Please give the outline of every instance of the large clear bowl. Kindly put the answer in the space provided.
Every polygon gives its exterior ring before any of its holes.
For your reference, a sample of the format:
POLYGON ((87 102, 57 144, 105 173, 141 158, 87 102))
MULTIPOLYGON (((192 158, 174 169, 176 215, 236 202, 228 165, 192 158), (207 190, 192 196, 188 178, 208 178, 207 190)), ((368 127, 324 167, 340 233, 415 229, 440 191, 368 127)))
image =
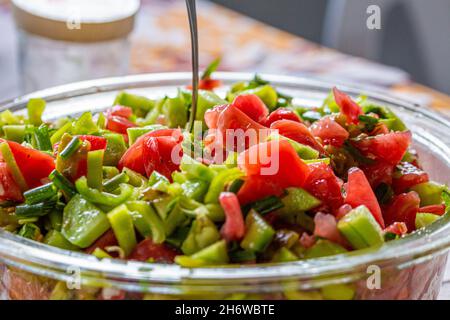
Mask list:
MULTIPOLYGON (((379 248, 324 258, 278 264, 246 265, 191 269, 178 266, 105 259, 101 261, 94 257, 81 253, 66 251, 22 238, 0 229, 0 297, 6 299, 99 299, 104 298, 149 299, 179 298, 186 299, 214 298, 257 299, 435 299, 438 295, 447 259, 447 251, 450 245, 450 218, 444 217, 424 231, 417 232, 401 240, 390 242, 379 248)), ((158 97, 176 93, 177 87, 184 86, 190 82, 190 73, 167 73, 143 75, 97 80, 67 85, 37 92, 3 104, 2 109, 9 108, 19 113, 24 112, 27 100, 31 97, 42 97, 48 101, 45 117, 49 120, 86 111, 99 111, 111 105, 117 92, 125 89, 131 92, 151 97, 158 97)), ((441 116, 382 92, 362 87, 343 86, 339 87, 354 95, 365 94, 373 101, 390 107, 405 121, 414 134, 414 145, 420 156, 423 165, 433 179, 442 183, 450 183, 450 123, 441 116)), ((333 84, 318 80, 280 76, 263 75, 265 79, 269 80, 282 91, 295 97, 295 103, 316 107, 325 98, 333 84)), ((215 76, 224 81, 225 87, 234 82, 248 80, 253 75, 233 73, 219 73, 215 76)))

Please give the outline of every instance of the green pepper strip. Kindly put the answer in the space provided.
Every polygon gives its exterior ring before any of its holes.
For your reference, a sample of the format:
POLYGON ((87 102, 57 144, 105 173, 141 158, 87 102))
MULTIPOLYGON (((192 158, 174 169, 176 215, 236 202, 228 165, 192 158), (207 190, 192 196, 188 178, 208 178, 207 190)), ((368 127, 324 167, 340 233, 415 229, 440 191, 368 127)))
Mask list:
POLYGON ((115 190, 123 183, 128 183, 129 179, 128 175, 122 172, 122 173, 119 174, 104 182, 103 185, 103 190, 107 192, 111 192, 115 190))
POLYGON ((93 188, 101 190, 102 188, 103 169, 102 165, 103 165, 104 150, 102 149, 88 152, 87 157, 87 181, 89 186, 93 188))
POLYGON ((60 128, 55 132, 53 134, 50 139, 52 145, 60 141, 64 133, 69 133, 71 130, 72 126, 72 122, 67 122, 60 128))
POLYGON ((240 178, 244 176, 244 173, 237 168, 232 168, 234 169, 225 170, 216 175, 211 182, 209 189, 205 196, 204 201, 206 203, 217 203, 220 194, 224 189, 227 183, 240 178))
POLYGON ((134 224, 143 237, 147 237, 151 236, 154 243, 163 243, 166 237, 165 232, 164 225, 161 219, 153 209, 147 202, 143 201, 134 201, 130 202, 127 202, 126 205, 131 212, 133 219, 134 224))
POLYGON ((108 213, 107 216, 120 247, 124 252, 127 257, 136 246, 137 242, 134 229, 132 216, 126 205, 122 204, 108 213))
POLYGON ((79 149, 82 144, 82 141, 77 137, 73 137, 72 139, 66 147, 60 152, 59 156, 64 159, 67 159, 72 155, 79 149))
POLYGON ((100 204, 112 207, 118 206, 127 200, 133 193, 133 187, 127 184, 122 184, 119 186, 120 192, 118 195, 99 191, 100 190, 89 188, 86 177, 81 177, 76 181, 75 186, 78 192, 87 200, 93 203, 100 204))
POLYGON ((76 191, 74 185, 58 171, 55 169, 50 173, 49 178, 54 184, 57 188, 63 191, 66 196, 70 198, 76 194, 76 191))
POLYGON ((4 160, 6 163, 15 181, 18 185, 21 191, 23 192, 29 189, 25 179, 17 164, 13 154, 7 142, 4 142, 0 144, 0 150, 4 160))
POLYGON ((45 108, 46 104, 45 100, 41 99, 30 99, 27 105, 28 117, 30 123, 34 125, 39 125, 43 122, 41 118, 45 108))

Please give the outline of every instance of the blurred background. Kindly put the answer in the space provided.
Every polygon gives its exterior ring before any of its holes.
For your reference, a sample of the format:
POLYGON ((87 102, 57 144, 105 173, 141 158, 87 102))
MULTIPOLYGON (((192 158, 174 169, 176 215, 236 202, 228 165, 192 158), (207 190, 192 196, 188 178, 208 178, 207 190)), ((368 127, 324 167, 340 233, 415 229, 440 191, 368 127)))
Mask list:
MULTIPOLYGON (((221 70, 304 75, 326 78, 338 82, 359 83, 392 89, 397 94, 423 104, 436 104, 436 97, 440 98, 440 107, 448 102, 446 94, 450 94, 450 0, 261 0, 197 0, 200 32, 201 64, 205 65, 218 56, 222 56, 221 70), (368 28, 368 20, 380 23, 380 29, 368 28)), ((185 0, 0 0, 0 100, 38 89, 79 80, 136 73, 190 70, 190 52, 185 0)))

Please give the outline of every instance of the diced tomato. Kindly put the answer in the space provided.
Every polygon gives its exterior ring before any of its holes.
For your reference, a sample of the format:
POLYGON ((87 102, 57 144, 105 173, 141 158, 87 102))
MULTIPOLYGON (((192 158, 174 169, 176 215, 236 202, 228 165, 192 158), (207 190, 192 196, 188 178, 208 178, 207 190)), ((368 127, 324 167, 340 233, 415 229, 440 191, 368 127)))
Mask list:
POLYGON ((106 138, 98 136, 88 135, 80 135, 79 138, 83 141, 89 141, 90 145, 90 151, 92 151, 106 149, 107 145, 107 141, 106 138))
POLYGON ((325 204, 327 204, 332 210, 334 213, 343 203, 343 197, 341 191, 342 185, 342 181, 337 177, 335 175, 332 168, 328 165, 324 163, 321 162, 309 164, 309 169, 310 173, 307 180, 305 184, 305 189, 325 204))
POLYGON ((306 248, 310 248, 311 247, 315 244, 316 240, 317 239, 313 236, 312 236, 305 232, 303 232, 301 237, 299 241, 302 247, 306 248))
POLYGON ((365 205, 370 211, 376 220, 380 225, 383 229, 385 227, 383 218, 379 204, 375 195, 364 173, 361 169, 354 167, 349 170, 348 175, 348 181, 346 187, 346 196, 344 202, 352 206, 353 209, 361 205, 365 205))
POLYGON ((89 247, 84 250, 86 253, 91 254, 98 248, 104 250, 105 250, 105 247, 113 246, 117 246, 118 244, 117 240, 114 233, 112 229, 109 229, 89 247))
POLYGON ((329 214, 326 214, 319 212, 314 216, 314 236, 324 238, 347 247, 348 245, 347 241, 343 238, 338 229, 336 220, 334 216, 329 214))
POLYGON ((245 231, 245 225, 243 216, 237 196, 233 193, 229 192, 222 192, 219 197, 219 201, 224 211, 225 215, 225 222, 221 229, 221 233, 223 238, 230 242, 233 241, 240 241, 244 237, 245 231))
POLYGON ((369 182, 373 189, 374 189, 382 183, 386 184, 391 185, 394 170, 394 166, 390 164, 386 163, 382 161, 377 161, 376 163, 368 165, 361 165, 361 168, 364 172, 369 182))
POLYGON ((0 162, 0 201, 14 201, 19 202, 23 201, 23 196, 21 191, 19 187, 13 178, 5 162, 0 162))
POLYGON ((280 120, 289 120, 297 122, 302 122, 299 116, 292 110, 288 108, 285 108, 281 107, 270 113, 270 115, 261 123, 264 125, 268 127, 274 122, 280 120))
MULTIPOLYGON (((236 151, 241 152, 245 150, 249 147, 259 142, 264 134, 268 134, 268 129, 252 119, 232 104, 224 108, 217 117, 217 122, 216 129, 210 130, 209 134, 212 134, 213 140, 211 138, 207 147, 220 150, 224 148, 228 151, 236 151)), ((216 115, 209 114, 208 117, 210 116, 215 117, 216 115)))
POLYGON ((390 132, 389 128, 383 123, 380 122, 376 124, 374 128, 369 134, 370 136, 374 136, 382 134, 386 134, 390 132))
POLYGON ((206 124, 209 129, 216 129, 217 127, 219 116, 223 110, 229 106, 230 105, 219 105, 212 108, 213 109, 209 109, 205 112, 204 119, 206 124))
POLYGON ((177 137, 167 136, 161 137, 149 137, 144 141, 143 152, 144 166, 147 178, 155 171, 163 175, 171 181, 172 181, 172 172, 179 170, 181 159, 183 155, 183 151, 180 144, 181 140, 177 137))
POLYGON ((401 236, 407 233, 408 231, 407 225, 403 222, 394 222, 394 223, 390 225, 384 229, 384 232, 388 233, 392 233, 401 236))
POLYGON ((118 166, 119 169, 126 167, 130 169, 143 175, 146 175, 143 153, 144 147, 144 142, 150 137, 160 137, 169 136, 178 137, 177 139, 182 138, 181 131, 177 129, 162 129, 158 130, 152 131, 138 138, 134 144, 127 150, 120 160, 118 166))
POLYGON ((55 169, 55 165, 54 158, 48 154, 28 147, 23 146, 17 142, 7 141, 8 145, 9 145, 14 156, 16 162, 26 181, 29 188, 35 188, 43 184, 43 180, 47 178, 50 173, 55 169))
POLYGON ((244 113, 253 120, 257 122, 261 122, 267 117, 269 113, 268 109, 264 103, 257 95, 253 94, 244 94, 237 96, 234 100, 232 104, 244 113))
POLYGON ((393 182, 392 185, 394 190, 397 195, 404 192, 415 185, 430 181, 427 173, 410 163, 406 162, 402 162, 396 167, 399 171, 394 174, 393 182))
POLYGON ((392 201, 388 206, 384 212, 384 219, 388 225, 392 224, 395 222, 404 222, 407 227, 409 232, 415 231, 415 223, 416 215, 419 209, 420 202, 420 198, 416 192, 412 191, 408 193, 403 193, 394 197, 392 201))
POLYGON ((136 127, 137 125, 129 120, 123 117, 117 116, 111 116, 107 118, 107 124, 106 128, 109 130, 117 133, 126 134, 128 128, 136 127))
POLYGON ((279 134, 302 144, 307 145, 315 149, 323 154, 327 154, 326 153, 323 147, 314 137, 305 125, 291 120, 280 120, 272 123, 270 127, 272 129, 278 130, 279 134))
POLYGON ((345 141, 349 138, 349 134, 346 129, 345 129, 330 117, 325 117, 315 122, 311 125, 310 130, 313 136, 321 138, 324 144, 332 145, 337 147, 341 147, 345 141))
POLYGON ((101 300, 124 300, 126 297, 126 291, 122 290, 112 287, 105 287, 107 288, 102 288, 100 293, 99 298, 101 300))
POLYGON ((128 119, 132 116, 133 112, 132 108, 118 105, 112 107, 108 112, 108 114, 112 116, 117 116, 122 117, 128 119))
MULTIPOLYGON (((222 82, 220 80, 212 79, 208 77, 209 78, 201 79, 199 81, 199 89, 201 90, 205 90, 212 91, 216 88, 220 87, 222 84, 222 82)), ((187 89, 192 90, 192 85, 189 85, 188 84, 187 89)))
POLYGON ((157 244, 153 242, 151 238, 146 238, 138 244, 128 258, 129 260, 146 261, 151 259, 155 262, 162 263, 166 263, 170 264, 174 262, 175 257, 180 254, 176 249, 169 246, 165 244, 157 244))
POLYGON ((395 165, 399 163, 405 154, 411 142, 412 136, 410 130, 405 132, 394 132, 356 140, 352 142, 364 155, 370 158, 383 161, 390 164, 395 165))
POLYGON ((444 204, 441 204, 437 205, 430 205, 419 208, 418 212, 425 213, 429 213, 439 215, 441 216, 445 214, 446 210, 446 205, 444 204))
POLYGON ((289 142, 285 140, 279 141, 268 141, 251 147, 247 150, 239 155, 238 162, 241 169, 243 169, 247 176, 243 185, 238 193, 239 202, 243 205, 256 200, 272 195, 280 195, 287 187, 302 187, 307 179, 309 172, 309 167, 299 157, 289 142))
POLYGON ((340 108, 341 113, 345 115, 347 119, 347 123, 358 124, 359 122, 359 115, 363 114, 361 107, 348 96, 348 95, 334 87, 333 90, 334 97, 337 104, 340 108))
POLYGON ((351 206, 347 204, 344 204, 338 208, 336 215, 336 219, 340 220, 341 219, 348 213, 352 210, 352 208, 351 206))

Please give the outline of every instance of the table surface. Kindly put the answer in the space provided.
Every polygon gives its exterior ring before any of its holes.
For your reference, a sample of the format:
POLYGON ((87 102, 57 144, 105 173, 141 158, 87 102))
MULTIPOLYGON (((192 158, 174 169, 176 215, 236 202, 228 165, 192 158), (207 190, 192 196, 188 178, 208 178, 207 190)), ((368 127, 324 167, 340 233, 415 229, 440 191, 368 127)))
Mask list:
MULTIPOLYGON (((231 71, 286 74, 319 77, 337 82, 360 83, 385 88, 393 94, 450 116, 450 97, 446 95, 412 82, 408 74, 402 70, 347 55, 318 45, 301 38, 274 28, 232 11, 211 3, 199 0, 198 5, 201 65, 204 66, 215 58, 221 56, 223 60, 219 70, 231 71)), ((130 66, 130 73, 181 71, 190 71, 190 46, 185 6, 182 0, 143 0, 141 10, 137 18, 135 30, 131 38, 132 48, 130 66)), ((3 62, 1 67, 11 68, 6 71, 15 71, 13 61, 16 55, 13 50, 15 40, 13 34, 12 20, 8 6, 8 0, 0 0, 0 30, 4 30, 3 34, 9 34, 0 45, 0 57, 5 56, 9 59, 8 63, 3 62)), ((441 292, 440 299, 450 299, 450 265, 448 266, 441 292)), ((9 77, 0 77, 0 87, 5 92, 14 93, 18 90, 9 77)))

